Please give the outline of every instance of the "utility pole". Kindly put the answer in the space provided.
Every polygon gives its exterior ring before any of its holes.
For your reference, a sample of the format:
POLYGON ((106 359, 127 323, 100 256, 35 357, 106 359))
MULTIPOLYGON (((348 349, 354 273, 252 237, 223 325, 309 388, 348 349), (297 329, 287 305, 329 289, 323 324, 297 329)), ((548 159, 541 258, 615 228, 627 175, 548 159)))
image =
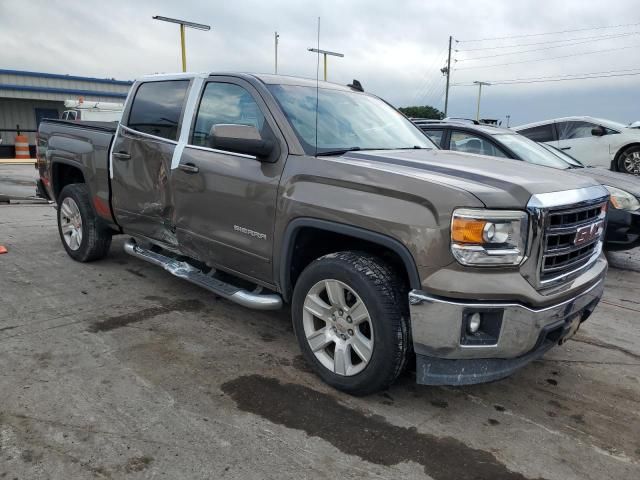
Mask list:
POLYGON ((477 107, 476 120, 479 121, 480 119, 480 108, 481 100, 482 86, 489 86, 492 84, 488 82, 478 81, 474 81, 473 83, 478 85, 479 88, 478 93, 477 107))
POLYGON ((447 65, 440 71, 444 74, 446 74, 446 81, 445 98, 444 115, 446 119, 448 112, 449 89, 450 85, 451 60, 452 44, 453 37, 449 36, 448 56, 447 65))
POLYGON ((507 128, 510 128, 510 115, 506 115, 507 125, 506 124, 507 128))
POLYGON ((327 56, 329 55, 338 57, 343 58, 344 54, 336 52, 325 50, 313 48, 308 48, 308 51, 323 55, 324 61, 324 81, 327 81, 327 56))
POLYGON ((275 74, 278 74, 278 51, 279 35, 277 31, 276 31, 274 35, 275 53, 275 74))
POLYGON ((179 24, 180 28, 181 53, 182 59, 182 71, 186 72, 186 57, 185 34, 185 28, 187 27, 196 29, 201 30, 208 31, 212 28, 208 25, 200 24, 183 20, 172 18, 160 16, 153 16, 152 18, 157 20, 166 22, 179 24))

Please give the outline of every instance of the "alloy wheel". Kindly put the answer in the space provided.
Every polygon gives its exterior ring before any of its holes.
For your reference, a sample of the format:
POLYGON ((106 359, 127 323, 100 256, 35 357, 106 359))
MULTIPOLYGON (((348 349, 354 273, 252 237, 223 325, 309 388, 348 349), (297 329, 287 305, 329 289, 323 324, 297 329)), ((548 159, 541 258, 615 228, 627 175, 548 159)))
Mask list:
POLYGON ((311 351, 324 367, 338 375, 353 376, 363 371, 371 359, 374 346, 373 325, 366 306, 358 294, 346 284, 337 280, 327 279, 316 283, 308 292, 304 302, 303 313, 303 321, 304 333, 311 351))
POLYGON ((69 248, 74 251, 79 249, 82 242, 82 217, 77 203, 70 197, 66 197, 63 201, 60 207, 60 222, 63 239, 69 248))

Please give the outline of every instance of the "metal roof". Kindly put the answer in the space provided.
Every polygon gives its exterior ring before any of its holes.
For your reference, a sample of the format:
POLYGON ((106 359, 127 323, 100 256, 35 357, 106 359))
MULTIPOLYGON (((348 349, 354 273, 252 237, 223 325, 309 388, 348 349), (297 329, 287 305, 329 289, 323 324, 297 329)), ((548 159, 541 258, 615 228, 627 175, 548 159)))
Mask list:
POLYGON ((67 99, 81 96, 93 101, 107 101, 115 99, 125 99, 132 82, 120 80, 48 73, 16 70, 0 69, 0 98, 7 98, 35 100, 63 101, 67 99))
POLYGON ((26 71, 14 70, 0 69, 0 75, 13 75, 25 77, 31 77, 68 80, 85 81, 96 83, 101 83, 117 85, 131 85, 133 81, 90 77, 86 77, 71 75, 40 72, 26 71))

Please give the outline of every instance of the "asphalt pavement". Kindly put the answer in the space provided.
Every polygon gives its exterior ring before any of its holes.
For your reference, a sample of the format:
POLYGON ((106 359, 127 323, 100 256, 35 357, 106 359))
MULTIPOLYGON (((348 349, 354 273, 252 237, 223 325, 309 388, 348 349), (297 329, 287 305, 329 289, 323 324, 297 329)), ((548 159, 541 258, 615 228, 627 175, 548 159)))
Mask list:
POLYGON ((352 478, 464 480, 469 479, 523 479, 592 480, 640 478, 640 302, 637 295, 640 278, 640 253, 612 254, 605 298, 574 338, 508 379, 489 384, 462 388, 418 387, 410 370, 388 391, 358 399, 327 388, 306 366, 299 353, 287 311, 255 312, 226 301, 122 252, 124 237, 116 237, 107 259, 84 265, 70 260, 60 244, 52 205, 0 205, 0 243, 8 248, 0 263, 0 479, 40 479, 151 478, 188 479, 320 479, 352 478))

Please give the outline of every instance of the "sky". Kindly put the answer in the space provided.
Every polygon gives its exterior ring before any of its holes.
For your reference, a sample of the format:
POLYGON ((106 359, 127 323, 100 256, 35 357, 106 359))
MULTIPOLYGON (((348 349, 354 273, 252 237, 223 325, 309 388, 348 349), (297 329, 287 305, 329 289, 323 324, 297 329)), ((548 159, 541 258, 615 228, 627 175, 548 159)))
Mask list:
POLYGON ((636 0, 555 0, 461 0, 451 1, 415 0, 268 0, 201 1, 185 0, 0 0, 0 68, 123 79, 132 79, 150 73, 180 71, 179 26, 152 20, 153 15, 181 18, 213 26, 210 31, 187 30, 187 62, 189 71, 234 71, 274 73, 274 30, 280 34, 278 73, 316 78, 317 57, 306 49, 317 45, 317 23, 320 16, 320 48, 344 53, 344 58, 329 58, 328 80, 344 84, 358 78, 365 89, 398 106, 429 104, 444 110, 444 78, 439 70, 445 65, 449 35, 454 37, 449 116, 475 117, 478 90, 472 81, 486 81, 495 83, 483 89, 481 109, 482 118, 510 119, 510 126, 567 115, 591 115, 627 123, 640 119, 640 75, 581 80, 503 85, 500 80, 527 79, 599 72, 640 73, 640 13, 636 0), (573 32, 540 35, 569 30, 573 32))

